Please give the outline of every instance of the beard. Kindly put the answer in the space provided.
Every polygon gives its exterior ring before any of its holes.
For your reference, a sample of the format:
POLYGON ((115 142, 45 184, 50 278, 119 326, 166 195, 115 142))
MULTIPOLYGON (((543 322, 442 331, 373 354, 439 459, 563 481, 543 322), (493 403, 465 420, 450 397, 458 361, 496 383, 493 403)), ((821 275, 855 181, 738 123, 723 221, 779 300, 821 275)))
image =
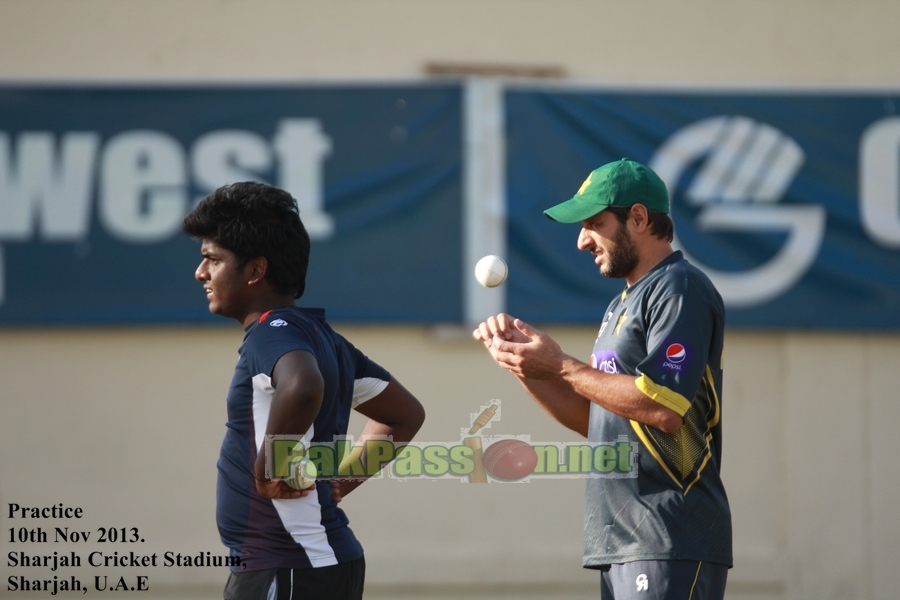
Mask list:
POLYGON ((624 278, 636 268, 639 262, 639 258, 637 249, 632 239, 625 226, 620 223, 613 241, 613 245, 608 255, 608 259, 606 263, 600 270, 601 275, 610 278, 624 278))

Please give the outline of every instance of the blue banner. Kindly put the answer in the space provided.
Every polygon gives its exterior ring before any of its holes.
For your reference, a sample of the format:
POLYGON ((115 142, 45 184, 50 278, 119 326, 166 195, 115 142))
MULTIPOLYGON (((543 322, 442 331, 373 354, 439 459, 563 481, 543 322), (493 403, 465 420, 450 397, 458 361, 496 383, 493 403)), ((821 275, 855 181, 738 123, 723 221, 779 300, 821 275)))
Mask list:
POLYGON ((0 324, 199 322, 212 319, 200 284, 192 278, 199 259, 199 244, 182 235, 179 223, 194 203, 221 184, 247 180, 265 181, 289 190, 298 200, 302 217, 313 240, 307 292, 299 304, 326 307, 332 319, 358 321, 458 321, 462 318, 461 283, 461 93, 458 84, 405 86, 207 87, 0 87, 0 324))
MULTIPOLYGON (((464 277, 470 278, 472 265, 463 265, 463 176, 466 147, 463 108, 464 84, 285 86, 0 87, 0 325, 209 322, 202 286, 192 279, 200 249, 180 232, 180 220, 202 196, 223 183, 253 179, 287 188, 297 199, 314 243, 307 291, 300 305, 326 307, 333 320, 364 322, 461 322, 464 318, 464 277)), ((725 299, 730 326, 900 330, 900 94, 800 92, 635 92, 516 88, 504 94, 509 282, 505 284, 506 310, 534 322, 596 323, 609 300, 625 283, 601 278, 589 256, 574 248, 579 227, 558 225, 544 218, 541 210, 572 196, 592 169, 625 155, 650 165, 664 178, 672 194, 677 246, 713 279, 725 299)))
POLYGON ((508 312, 536 322, 599 322, 610 299, 624 288, 623 280, 606 280, 598 274, 591 256, 575 249, 578 225, 564 226, 544 218, 541 210, 573 196, 589 172, 602 164, 628 156, 655 169, 669 186, 678 247, 713 279, 726 302, 728 325, 781 328, 900 329, 900 125, 898 93, 641 93, 549 90, 506 92, 509 264, 508 312))

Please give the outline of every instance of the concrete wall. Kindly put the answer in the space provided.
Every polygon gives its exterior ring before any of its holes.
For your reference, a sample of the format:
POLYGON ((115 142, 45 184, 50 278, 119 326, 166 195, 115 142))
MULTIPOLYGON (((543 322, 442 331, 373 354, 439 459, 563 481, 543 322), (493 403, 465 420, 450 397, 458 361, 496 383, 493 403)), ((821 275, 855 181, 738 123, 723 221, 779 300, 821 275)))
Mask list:
POLYGON ((900 8, 893 0, 761 0, 746 1, 678 0, 673 2, 596 0, 462 0, 423 2, 415 0, 1 0, 2 78, 103 79, 268 79, 353 78, 418 77, 426 60, 561 65, 575 79, 632 83, 798 84, 849 83, 897 85, 895 26, 900 8))
MULTIPOLYGON (((680 1, 421 1, 103 0, 0 0, 0 81, 307 81, 325 79, 373 80, 419 78, 427 61, 557 65, 581 82, 622 84, 896 86, 900 4, 892 1, 761 0, 752 2, 680 1)), ((729 598, 893 598, 900 581, 892 562, 900 550, 898 441, 891 427, 900 417, 900 335, 729 331, 724 399, 725 445, 724 473, 734 511, 736 567, 730 575, 729 598)), ((224 402, 241 330, 227 325, 220 328, 152 329, 37 329, 0 331, 0 551, 10 551, 6 504, 82 506, 86 517, 71 528, 138 527, 146 543, 105 548, 121 552, 221 552, 213 519, 215 461, 225 419, 224 402)), ((478 486, 449 481, 371 481, 343 503, 368 552, 370 593, 480 597, 595 597, 596 575, 580 569, 582 485, 578 480, 478 486)), ((462 330, 338 326, 341 331, 394 372, 425 403, 429 416, 420 440, 455 441, 472 414, 494 397, 503 401, 503 416, 490 433, 531 435, 533 440, 566 441, 576 437, 545 417, 462 330)), ((157 568, 150 571, 154 592, 211 594, 225 578, 218 570, 157 568)), ((596 330, 588 327, 549 329, 572 354, 586 357, 596 330)), ((48 545, 31 551, 45 553, 72 549, 48 545)))
MULTIPOLYGON (((726 426, 724 473, 734 511, 736 566, 731 575, 731 598, 890 598, 898 579, 892 564, 900 537, 900 523, 895 514, 900 475, 895 457, 900 445, 892 431, 900 412, 894 399, 900 384, 900 340, 895 336, 728 333, 723 413, 726 426)), ((224 427, 224 398, 241 333, 237 326, 213 329, 7 331, 0 334, 0 379, 4 386, 0 427, 0 501, 28 506, 82 506, 86 514, 72 529, 138 527, 145 544, 89 547, 93 550, 150 552, 221 552, 214 524, 214 463, 224 427)), ((583 482, 564 480, 481 486, 452 480, 408 481, 386 479, 369 482, 343 502, 355 529, 366 546, 371 586, 505 586, 579 584, 578 591, 594 588, 595 576, 579 569, 583 482)), ((578 438, 552 422, 528 400, 513 379, 492 364, 478 345, 465 338, 418 328, 338 328, 375 359, 391 367, 396 376, 425 403, 429 415, 420 440, 455 442, 477 408, 494 398, 502 400, 502 416, 488 434, 529 434, 534 441, 574 441, 578 438)), ((221 583, 217 570, 151 569, 153 585, 221 583)), ((592 328, 549 328, 567 351, 579 357, 588 354, 594 333, 592 328)), ((24 524, 4 519, 2 551, 45 548, 8 544, 7 528, 24 524)), ((82 548, 50 543, 47 552, 82 548)))

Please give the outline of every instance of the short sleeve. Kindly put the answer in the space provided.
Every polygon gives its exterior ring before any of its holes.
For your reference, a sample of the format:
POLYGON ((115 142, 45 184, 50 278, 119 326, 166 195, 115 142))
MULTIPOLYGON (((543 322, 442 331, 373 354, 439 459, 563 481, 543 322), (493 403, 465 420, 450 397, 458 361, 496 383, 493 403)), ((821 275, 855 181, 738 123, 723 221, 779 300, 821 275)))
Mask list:
POLYGON ((354 408, 380 394, 387 386, 391 378, 389 372, 345 340, 351 351, 355 365, 355 369, 352 404, 354 408))
POLYGON ((638 375, 636 386, 647 395, 682 416, 689 410, 692 400, 697 393, 705 373, 712 340, 716 316, 710 305, 700 298, 692 298, 687 293, 677 293, 668 296, 652 307, 647 333, 647 356, 637 367, 638 375))
POLYGON ((266 313, 248 335, 245 344, 245 350, 249 352, 248 357, 251 361, 255 371, 271 376, 276 363, 283 355, 295 350, 303 350, 315 355, 313 340, 315 326, 305 318, 297 316, 266 313))

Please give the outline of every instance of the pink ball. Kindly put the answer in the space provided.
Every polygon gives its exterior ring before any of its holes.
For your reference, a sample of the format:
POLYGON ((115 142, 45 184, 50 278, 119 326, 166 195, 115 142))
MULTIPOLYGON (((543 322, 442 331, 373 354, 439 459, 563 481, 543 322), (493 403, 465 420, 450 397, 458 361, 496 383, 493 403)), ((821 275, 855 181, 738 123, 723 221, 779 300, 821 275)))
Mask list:
POLYGON ((506 439, 491 444, 484 453, 483 462, 486 470, 495 478, 505 480, 519 480, 531 474, 538 463, 538 455, 529 443, 516 439, 506 439))

